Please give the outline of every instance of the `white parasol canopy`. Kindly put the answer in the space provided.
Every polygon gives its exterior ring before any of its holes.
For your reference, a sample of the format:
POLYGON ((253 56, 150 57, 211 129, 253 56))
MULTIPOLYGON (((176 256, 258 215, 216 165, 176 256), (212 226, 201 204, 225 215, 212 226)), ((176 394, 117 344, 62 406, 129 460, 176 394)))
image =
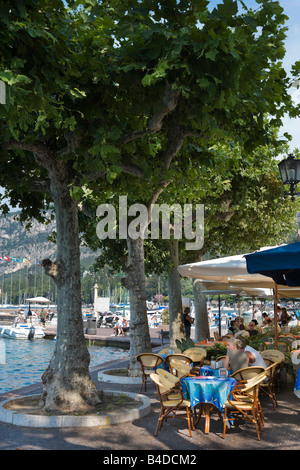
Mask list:
MULTIPOLYGON (((300 288, 291 287, 276 284, 272 278, 259 274, 252 274, 248 273, 245 254, 220 258, 194 263, 179 266, 178 270, 181 276, 201 279, 206 285, 207 289, 209 284, 213 290, 215 285, 219 289, 222 284, 225 288, 226 293, 226 285, 228 288, 237 287, 241 288, 250 287, 257 288, 274 289, 275 293, 274 297, 275 325, 275 347, 277 347, 277 301, 278 297, 289 298, 300 298, 300 288)), ((268 250, 275 247, 264 247, 257 251, 268 250)))
POLYGON ((26 301, 28 301, 30 303, 50 303, 50 300, 44 297, 36 297, 32 298, 27 298, 26 301))
MULTIPOLYGON (((245 254, 220 258, 182 265, 178 266, 178 270, 181 276, 200 279, 205 283, 206 289, 221 289, 228 290, 237 288, 241 290, 245 290, 249 288, 253 288, 253 293, 255 297, 255 289, 261 289, 265 290, 274 289, 275 283, 272 278, 259 274, 248 274, 245 254)), ((278 296, 284 298, 300 298, 300 288, 278 285, 278 296)), ((263 247, 259 251, 270 249, 270 247, 263 247)), ((265 292, 264 297, 270 293, 265 292)))

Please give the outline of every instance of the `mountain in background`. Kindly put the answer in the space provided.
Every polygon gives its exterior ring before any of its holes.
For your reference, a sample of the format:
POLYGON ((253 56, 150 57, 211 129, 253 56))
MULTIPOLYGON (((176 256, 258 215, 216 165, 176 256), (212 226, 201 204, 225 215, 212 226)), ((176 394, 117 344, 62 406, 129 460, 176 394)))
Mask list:
MULTIPOLYGON (((42 224, 34 220, 29 231, 17 219, 18 213, 14 212, 0 218, 0 255, 3 259, 0 262, 0 273, 5 272, 16 271, 26 266, 26 262, 21 263, 21 259, 25 260, 29 260, 31 265, 41 264, 42 259, 48 258, 55 262, 56 256, 56 245, 48 239, 56 229, 56 224, 55 220, 47 224, 42 224), (12 260, 13 257, 20 261, 4 261, 5 256, 12 260)), ((89 257, 95 258, 95 254, 86 247, 81 247, 81 259, 89 257)))
POLYGON ((0 255, 3 259, 0 263, 0 273, 10 271, 16 271, 26 266, 26 264, 21 262, 21 258, 29 260, 31 264, 35 264, 37 259, 39 263, 44 258, 49 258, 54 260, 56 255, 56 245, 48 241, 49 237, 55 229, 56 225, 54 221, 47 225, 33 221, 31 229, 28 231, 16 218, 17 214, 15 212, 0 218, 0 255), (11 259, 14 257, 20 262, 13 261, 9 262, 4 260, 5 256, 11 259))
MULTIPOLYGON (((2 257, 0 261, 0 304, 22 304, 27 297, 42 296, 49 298, 52 303, 56 303, 56 287, 54 281, 46 275, 40 263, 46 258, 56 261, 56 244, 48 240, 56 228, 55 220, 48 224, 42 224, 34 220, 29 231, 17 220, 18 212, 12 212, 5 217, 0 217, 0 257, 2 257), (12 261, 5 261, 3 257, 8 257, 12 261), (31 264, 23 262, 25 259, 29 260, 31 264)), ((112 273, 107 266, 95 271, 93 267, 97 254, 85 246, 81 246, 81 279, 82 303, 91 304, 94 298, 94 285, 98 284, 98 295, 105 297, 110 296, 113 302, 120 302, 128 298, 128 294, 121 285, 122 273, 112 273)), ((146 280, 147 299, 151 301, 157 292, 168 296, 167 275, 158 276, 154 274, 146 280)), ((191 281, 183 280, 183 284, 189 284, 189 293, 191 281)), ((184 287, 183 292, 187 292, 184 287)))
MULTIPOLYGON (((32 225, 29 230, 17 220, 18 212, 13 212, 4 217, 0 217, 0 258, 0 290, 1 292, 0 303, 19 303, 19 297, 25 297, 39 295, 55 297, 55 288, 54 281, 44 274, 44 270, 41 265, 43 259, 48 258, 55 262, 56 258, 56 244, 49 241, 49 237, 55 232, 56 226, 55 220, 47 224, 43 224, 36 221, 32 221, 32 225), (10 261, 4 259, 9 257, 10 261), (28 259, 30 263, 24 261, 28 259)), ((81 247, 81 260, 82 270, 90 270, 97 255, 91 250, 86 247, 81 247)))

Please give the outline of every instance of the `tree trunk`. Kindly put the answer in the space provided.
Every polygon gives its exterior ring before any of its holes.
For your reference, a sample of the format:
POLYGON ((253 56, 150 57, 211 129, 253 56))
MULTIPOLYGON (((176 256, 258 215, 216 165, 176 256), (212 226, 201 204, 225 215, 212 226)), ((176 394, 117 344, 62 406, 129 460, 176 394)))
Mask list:
POLYGON ((130 356, 129 375, 134 376, 139 376, 141 371, 140 364, 136 361, 136 356, 141 353, 148 352, 152 352, 149 329, 148 325, 146 297, 145 278, 144 253, 144 242, 142 238, 134 239, 127 237, 128 255, 128 262, 126 270, 126 276, 122 281, 123 285, 129 290, 130 296, 130 356))
POLYGON ((195 342, 200 342, 206 339, 210 339, 210 331, 209 327, 207 310, 206 297, 203 291, 203 285, 199 279, 193 279, 193 293, 194 297, 195 319, 195 342))
POLYGON ((55 262, 48 260, 43 260, 43 265, 47 274, 55 280, 57 288, 57 314, 58 318, 57 331, 57 336, 54 355, 48 367, 42 377, 44 391, 41 400, 41 404, 45 410, 84 411, 100 402, 99 395, 95 385, 90 378, 89 370, 90 356, 86 344, 83 329, 81 302, 80 253, 80 246, 78 224, 78 211, 77 204, 70 196, 68 186, 51 181, 51 193, 55 206, 57 230, 57 258, 55 262))
POLYGON ((170 347, 172 348, 176 347, 176 339, 180 340, 185 337, 185 332, 183 320, 181 288, 180 275, 177 268, 179 264, 178 247, 178 240, 170 240, 170 254, 172 266, 168 274, 168 282, 169 304, 169 316, 170 338, 170 347))

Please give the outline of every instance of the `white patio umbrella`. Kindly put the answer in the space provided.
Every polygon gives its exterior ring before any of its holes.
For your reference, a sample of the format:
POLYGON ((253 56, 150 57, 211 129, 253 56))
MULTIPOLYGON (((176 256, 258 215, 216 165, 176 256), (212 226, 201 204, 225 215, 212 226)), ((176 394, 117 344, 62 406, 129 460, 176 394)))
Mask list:
MULTIPOLYGON (((181 276, 200 279, 207 285, 220 289, 221 284, 229 288, 236 287, 243 289, 247 287, 275 289, 275 297, 274 301, 275 307, 275 343, 277 346, 277 305, 278 297, 291 298, 300 298, 300 288, 277 285, 272 278, 259 274, 250 274, 247 269, 245 254, 237 255, 209 260, 193 263, 178 266, 178 270, 181 276)), ((275 247, 264 247, 257 251, 268 250, 275 247)))
POLYGON ((34 298, 30 298, 24 299, 27 301, 33 303, 50 303, 50 300, 44 297, 32 297, 34 298))
POLYGON ((219 333, 221 337, 220 307, 220 295, 233 295, 237 296, 238 300, 238 311, 240 317, 240 297, 251 297, 252 299, 257 298, 268 298, 273 297, 273 293, 271 289, 257 289, 250 287, 249 289, 248 287, 242 288, 238 286, 233 286, 216 282, 208 281, 210 282, 203 282, 207 290, 202 292, 207 295, 219 295, 219 333))
MULTIPOLYGON (((237 255, 213 259, 179 266, 178 270, 181 276, 186 277, 198 278, 204 281, 212 281, 235 286, 263 288, 274 288, 274 281, 266 276, 259 274, 248 274, 245 254, 240 255, 237 255)), ((263 250, 269 249, 267 247, 260 250, 263 250)))

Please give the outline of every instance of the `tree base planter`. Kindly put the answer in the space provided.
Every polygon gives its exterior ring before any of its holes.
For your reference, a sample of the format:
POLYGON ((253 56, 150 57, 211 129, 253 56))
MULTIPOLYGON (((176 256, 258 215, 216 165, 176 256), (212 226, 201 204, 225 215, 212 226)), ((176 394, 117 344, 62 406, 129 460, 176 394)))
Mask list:
POLYGON ((149 398, 143 395, 137 394, 112 391, 105 391, 104 395, 108 397, 123 397, 124 404, 116 405, 111 411, 107 406, 105 411, 100 412, 95 411, 91 413, 82 415, 74 414, 65 414, 55 415, 45 412, 39 411, 38 402, 41 395, 34 395, 12 400, 8 400, 0 403, 0 421, 18 426, 37 427, 46 428, 83 427, 102 426, 113 425, 133 421, 149 414, 151 410, 151 403, 149 398))
POLYGON ((126 375, 127 371, 127 369, 110 369, 108 370, 100 371, 98 374, 98 380, 101 382, 109 383, 113 383, 139 385, 141 384, 142 378, 140 377, 133 377, 126 375))

